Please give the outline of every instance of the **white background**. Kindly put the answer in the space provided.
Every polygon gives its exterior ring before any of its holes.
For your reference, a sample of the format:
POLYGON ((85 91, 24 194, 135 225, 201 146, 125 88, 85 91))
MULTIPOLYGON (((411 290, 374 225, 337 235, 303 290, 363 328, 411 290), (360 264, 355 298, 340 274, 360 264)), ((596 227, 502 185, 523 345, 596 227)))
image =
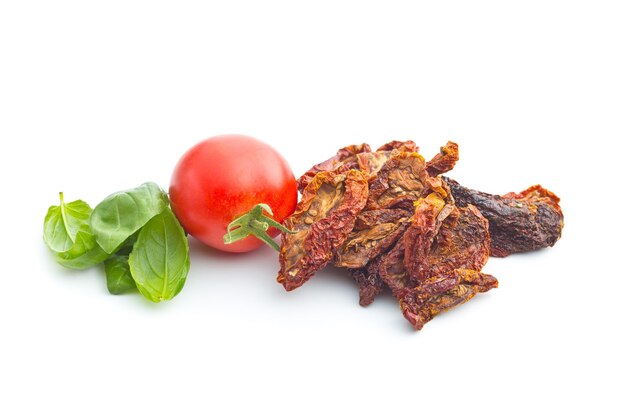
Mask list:
POLYGON ((622 150, 626 132, 626 15, 623 1, 514 1, 255 2, 5 1, 0 7, 0 128, 2 296, 0 300, 0 414, 4 416, 197 415, 494 415, 624 415, 624 356, 624 180, 622 150), (81 198, 93 205, 112 192, 153 180, 166 189, 176 161, 188 147, 207 136, 233 132, 257 136, 281 151, 297 176, 344 145, 366 141, 376 146, 392 139, 414 139, 428 159, 450 138, 460 143, 461 159, 451 176, 468 186, 496 193, 519 191, 537 182, 561 195, 565 219, 564 237, 552 249, 490 261, 484 271, 499 277, 500 287, 432 320, 420 333, 412 330, 388 292, 365 309, 358 305, 358 290, 342 270, 327 269, 295 292, 287 293, 275 282, 278 255, 268 248, 246 255, 223 255, 191 241, 192 267, 184 290, 176 299, 154 306, 137 294, 109 296, 102 270, 68 271, 55 264, 41 240, 43 216, 62 190, 68 200, 81 198))

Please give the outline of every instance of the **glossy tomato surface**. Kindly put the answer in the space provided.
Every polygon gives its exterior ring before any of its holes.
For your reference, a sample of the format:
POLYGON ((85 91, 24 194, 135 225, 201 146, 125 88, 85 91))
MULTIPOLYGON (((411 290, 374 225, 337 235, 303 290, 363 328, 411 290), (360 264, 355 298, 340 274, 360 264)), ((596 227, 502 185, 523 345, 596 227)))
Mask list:
MULTIPOLYGON (((257 248, 263 244, 260 240, 252 236, 228 245, 223 243, 223 237, 227 230, 227 225, 259 203, 266 203, 271 207, 275 221, 281 222, 294 211, 297 201, 297 187, 294 175, 285 159, 272 147, 254 138, 248 136, 231 134, 212 137, 195 145, 182 156, 174 170, 169 189, 172 209, 186 231, 200 241, 214 248, 230 252, 246 252, 257 248)), ((274 238, 279 232, 271 227, 267 232, 274 238)))

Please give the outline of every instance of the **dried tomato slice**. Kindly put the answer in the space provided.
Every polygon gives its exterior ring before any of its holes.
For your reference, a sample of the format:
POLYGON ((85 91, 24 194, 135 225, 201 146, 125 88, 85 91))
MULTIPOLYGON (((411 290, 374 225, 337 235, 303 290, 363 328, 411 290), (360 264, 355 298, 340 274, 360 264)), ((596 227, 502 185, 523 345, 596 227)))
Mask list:
POLYGON ((389 252, 381 256, 377 266, 377 272, 378 276, 391 291, 394 296, 399 299, 406 293, 406 290, 411 288, 415 285, 410 279, 405 266, 405 254, 404 239, 400 238, 389 252))
POLYGON ((488 222, 475 206, 470 205, 464 208, 456 208, 458 215, 448 217, 443 223, 432 245, 427 262, 430 266, 427 275, 431 276, 447 274, 455 269, 471 269, 479 271, 484 267, 488 260, 490 252, 490 238, 488 228, 488 222))
POLYGON ((444 205, 443 200, 433 193, 427 199, 421 200, 412 219, 412 223, 404 236, 406 267, 413 282, 420 282, 434 275, 446 274, 457 268, 481 270, 489 258, 490 239, 487 221, 475 207, 471 205, 461 209, 451 205, 444 205))
POLYGON ((407 231, 403 237, 403 241, 405 250, 404 263, 410 278, 413 282, 417 283, 429 277, 431 265, 429 257, 436 237, 444 221, 451 215, 458 218, 458 210, 454 205, 446 204, 443 197, 437 193, 431 193, 426 198, 419 200, 416 204, 415 212, 411 220, 411 224, 407 231))
POLYGON ((378 148, 376 152, 372 152, 370 146, 366 143, 358 145, 352 145, 339 149, 335 155, 327 160, 313 166, 297 180, 298 186, 298 190, 301 192, 317 173, 335 171, 339 173, 347 171, 351 169, 359 169, 363 171, 368 178, 373 178, 378 171, 391 156, 401 152, 418 152, 419 149, 413 141, 392 141, 385 144, 378 148))
POLYGON ((411 323, 418 330, 436 314, 468 300, 476 294, 497 286, 497 280, 493 277, 480 272, 489 257, 489 243, 488 222, 473 205, 460 209, 446 202, 440 194, 432 193, 425 198, 418 201, 409 227, 402 238, 390 252, 382 257, 378 271, 380 279, 391 288, 394 295, 399 301, 404 315, 411 323))
POLYGON ((493 276, 469 269, 456 269, 444 276, 433 276, 424 281, 417 287, 405 292, 400 299, 400 306, 404 316, 416 330, 421 330, 425 323, 441 312, 463 303, 474 297, 478 293, 485 292, 498 286, 498 280, 493 276))
POLYGON ((410 141, 391 141, 378 148, 375 152, 364 152, 357 155, 357 157, 361 171, 363 171, 370 180, 376 177, 376 176, 380 170, 388 160, 402 152, 416 153, 419 149, 414 142, 409 140, 410 141))
POLYGON ((289 291, 299 287, 304 283, 318 270, 322 268, 332 259, 335 249, 344 243, 355 223, 357 216, 366 203, 368 193, 367 180, 359 170, 351 170, 344 173, 328 172, 321 172, 314 177, 303 191, 301 200, 298 204, 294 213, 284 221, 284 225, 296 234, 282 234, 281 250, 279 255, 280 269, 277 280, 289 291))
POLYGON ((408 226, 410 213, 401 209, 381 209, 361 212, 356 220, 354 229, 350 233, 344 244, 337 248, 334 265, 339 267, 354 268, 363 268, 373 259, 390 248, 404 232, 408 226))
POLYGON ((440 148, 440 152, 428 162, 426 168, 429 174, 433 177, 452 170, 459 159, 459 151, 458 146, 455 142, 448 141, 447 144, 440 148))
POLYGON ((396 150, 392 150, 390 151, 364 152, 357 155, 356 156, 359 168, 366 176, 370 180, 376 177, 379 171, 390 158, 400 152, 396 150))
POLYGON ((411 206, 413 202, 426 195, 430 192, 428 185, 429 176, 425 169, 426 165, 424 159, 420 154, 411 152, 400 152, 389 159, 380 170, 375 178, 370 181, 370 191, 366 208, 368 210, 404 207, 406 208, 411 206))
POLYGON ((409 140, 405 141, 401 141, 393 140, 381 146, 376 150, 377 152, 382 151, 386 151, 397 150, 403 152, 419 152, 419 148, 413 141, 409 140))
POLYGON ((357 159, 358 154, 366 152, 371 152, 371 148, 368 144, 364 143, 360 145, 352 145, 339 149, 335 155, 327 160, 313 166, 297 180, 298 185, 298 189, 301 193, 315 175, 321 172, 329 172, 337 170, 339 173, 347 171, 351 169, 359 169, 359 163, 357 159))

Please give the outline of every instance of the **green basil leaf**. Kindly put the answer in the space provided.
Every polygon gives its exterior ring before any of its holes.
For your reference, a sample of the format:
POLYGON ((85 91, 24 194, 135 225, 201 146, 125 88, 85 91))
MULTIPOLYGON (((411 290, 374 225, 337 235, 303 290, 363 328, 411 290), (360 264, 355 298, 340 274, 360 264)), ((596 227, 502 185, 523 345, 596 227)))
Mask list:
POLYGON ((171 299, 180 292, 185 282, 190 265, 188 242, 182 227, 169 207, 147 222, 140 231, 133 249, 129 256, 129 263, 131 274, 141 294, 153 302, 158 302, 171 299))
POLYGON ((95 265, 107 258, 108 254, 99 247, 89 226, 89 218, 92 210, 88 204, 81 200, 77 200, 66 204, 63 198, 63 193, 60 193, 60 205, 50 207, 44 221, 44 240, 47 245, 55 254, 57 262, 66 267, 76 269, 84 269, 95 265))
POLYGON ((95 237, 91 232, 87 225, 76 234, 75 241, 71 248, 64 252, 56 252, 56 261, 67 268, 78 269, 83 269, 97 265, 107 259, 110 255, 103 250, 97 243, 95 237))
POLYGON ((77 200, 66 204, 63 197, 63 193, 59 193, 60 202, 60 206, 51 206, 48 211, 44 221, 44 241, 51 250, 57 252, 63 252, 69 250, 73 245, 77 234, 81 227, 87 224, 92 210, 90 206, 85 202, 81 200, 77 200))
POLYGON ((153 183, 146 183, 136 188, 115 193, 109 196, 96 206, 90 218, 90 225, 96 238, 97 243, 107 252, 112 254, 134 233, 147 223, 151 219, 163 211, 168 205, 168 198, 164 191, 157 185, 153 183))
POLYGON ((136 288, 135 282, 131 274, 127 254, 126 256, 115 254, 104 262, 108 291, 112 294, 116 295, 124 293, 136 288))

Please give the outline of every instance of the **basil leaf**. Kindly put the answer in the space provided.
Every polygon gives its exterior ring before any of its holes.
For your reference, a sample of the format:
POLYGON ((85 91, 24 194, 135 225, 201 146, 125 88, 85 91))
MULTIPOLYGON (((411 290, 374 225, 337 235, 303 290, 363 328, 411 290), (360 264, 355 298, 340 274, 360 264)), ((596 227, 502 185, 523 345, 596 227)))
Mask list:
POLYGON ((110 255, 103 250, 97 243, 95 237, 91 232, 87 225, 85 228, 80 230, 76 235, 75 241, 73 245, 68 251, 56 253, 56 261, 67 268, 78 269, 84 269, 98 264, 107 259, 110 255))
POLYGON ((95 265, 105 260, 108 256, 97 243, 88 223, 92 210, 88 204, 81 200, 77 200, 66 204, 63 198, 63 193, 60 193, 60 205, 50 207, 44 221, 44 240, 47 245, 55 254, 57 262, 66 267, 76 269, 84 269, 95 265))
POLYGON ((171 299, 180 292, 185 282, 189 269, 190 264, 188 242, 183 230, 170 208, 166 208, 161 214, 154 217, 146 223, 140 231, 133 249, 129 256, 129 263, 131 274, 141 294, 153 302, 158 302, 171 299))
POLYGON ((97 243, 107 252, 112 254, 134 233, 155 216, 162 212, 168 205, 168 198, 164 191, 157 185, 150 182, 133 189, 115 193, 109 196, 96 206, 90 218, 90 225, 96 238, 97 243))
POLYGON ((84 201, 78 200, 65 204, 63 194, 59 192, 60 206, 51 206, 48 211, 44 221, 44 241, 51 250, 57 252, 63 252, 69 250, 73 245, 77 234, 81 227, 88 224, 89 217, 92 211, 91 207, 84 201))
POLYGON ((136 288, 135 282, 130 272, 130 268, 128 262, 128 256, 126 256, 115 254, 104 262, 108 290, 111 294, 118 295, 136 288))

